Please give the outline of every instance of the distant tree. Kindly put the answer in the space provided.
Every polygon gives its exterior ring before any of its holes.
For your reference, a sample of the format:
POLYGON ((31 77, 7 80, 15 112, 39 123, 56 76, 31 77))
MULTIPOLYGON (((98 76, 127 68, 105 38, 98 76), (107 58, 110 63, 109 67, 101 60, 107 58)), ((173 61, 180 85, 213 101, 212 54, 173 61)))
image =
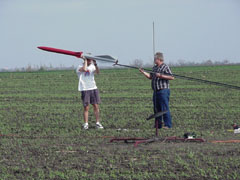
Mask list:
POLYGON ((224 61, 223 59, 223 64, 229 64, 229 60, 225 59, 224 61))
POLYGON ((140 59, 135 59, 131 64, 132 66, 141 67, 143 66, 143 61, 140 59))
POLYGON ((185 66, 186 64, 186 63, 184 59, 179 59, 178 62, 179 66, 185 66))
POLYGON ((145 66, 144 67, 148 68, 152 68, 154 64, 152 63, 147 63, 143 65, 145 66))
POLYGON ((31 72, 32 70, 32 68, 30 64, 29 64, 26 69, 26 72, 31 72))
POLYGON ((46 66, 42 65, 41 65, 38 71, 42 71, 41 72, 46 70, 47 69, 46 66))
POLYGON ((210 59, 206 61, 202 64, 205 65, 213 65, 212 59, 211 61, 210 59))

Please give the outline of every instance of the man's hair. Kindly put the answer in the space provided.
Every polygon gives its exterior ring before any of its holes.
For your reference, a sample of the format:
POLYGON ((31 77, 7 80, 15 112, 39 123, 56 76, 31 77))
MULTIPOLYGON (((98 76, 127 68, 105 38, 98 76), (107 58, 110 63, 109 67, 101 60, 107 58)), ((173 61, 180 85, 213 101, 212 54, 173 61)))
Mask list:
POLYGON ((154 56, 155 59, 161 59, 159 60, 164 61, 163 53, 159 52, 156 52, 154 56))

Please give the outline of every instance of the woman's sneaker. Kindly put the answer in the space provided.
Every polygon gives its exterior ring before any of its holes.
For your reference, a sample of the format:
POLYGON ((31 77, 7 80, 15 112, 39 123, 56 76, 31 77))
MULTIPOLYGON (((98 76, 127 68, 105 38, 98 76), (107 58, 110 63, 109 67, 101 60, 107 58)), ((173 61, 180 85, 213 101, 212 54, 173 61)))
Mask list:
POLYGON ((88 123, 84 123, 83 126, 83 127, 86 131, 89 127, 88 128, 88 123))
POLYGON ((98 121, 96 124, 96 128, 99 129, 103 129, 103 127, 98 121))

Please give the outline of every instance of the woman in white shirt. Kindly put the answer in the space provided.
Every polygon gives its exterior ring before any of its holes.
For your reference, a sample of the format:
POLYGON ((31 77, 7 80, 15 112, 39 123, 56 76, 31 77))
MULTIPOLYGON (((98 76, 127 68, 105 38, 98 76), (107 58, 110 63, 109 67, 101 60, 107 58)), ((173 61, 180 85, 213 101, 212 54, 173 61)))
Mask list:
POLYGON ((78 89, 81 93, 81 96, 84 108, 84 122, 83 126, 84 130, 89 128, 88 124, 88 120, 89 104, 92 104, 94 109, 94 113, 96 118, 96 128, 101 129, 104 127, 100 124, 99 111, 100 98, 99 94, 94 77, 94 75, 95 71, 98 75, 99 73, 99 69, 95 60, 87 59, 83 56, 80 58, 84 58, 84 62, 82 66, 80 64, 78 67, 76 72, 77 72, 79 80, 78 89))

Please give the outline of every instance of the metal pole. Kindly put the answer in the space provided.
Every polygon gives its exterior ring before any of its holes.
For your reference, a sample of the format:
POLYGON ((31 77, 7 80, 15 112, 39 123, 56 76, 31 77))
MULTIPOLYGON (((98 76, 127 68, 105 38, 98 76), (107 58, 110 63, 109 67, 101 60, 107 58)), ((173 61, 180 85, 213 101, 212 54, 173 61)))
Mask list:
POLYGON ((155 50, 155 33, 154 24, 154 20, 153 23, 153 58, 154 60, 155 50))

